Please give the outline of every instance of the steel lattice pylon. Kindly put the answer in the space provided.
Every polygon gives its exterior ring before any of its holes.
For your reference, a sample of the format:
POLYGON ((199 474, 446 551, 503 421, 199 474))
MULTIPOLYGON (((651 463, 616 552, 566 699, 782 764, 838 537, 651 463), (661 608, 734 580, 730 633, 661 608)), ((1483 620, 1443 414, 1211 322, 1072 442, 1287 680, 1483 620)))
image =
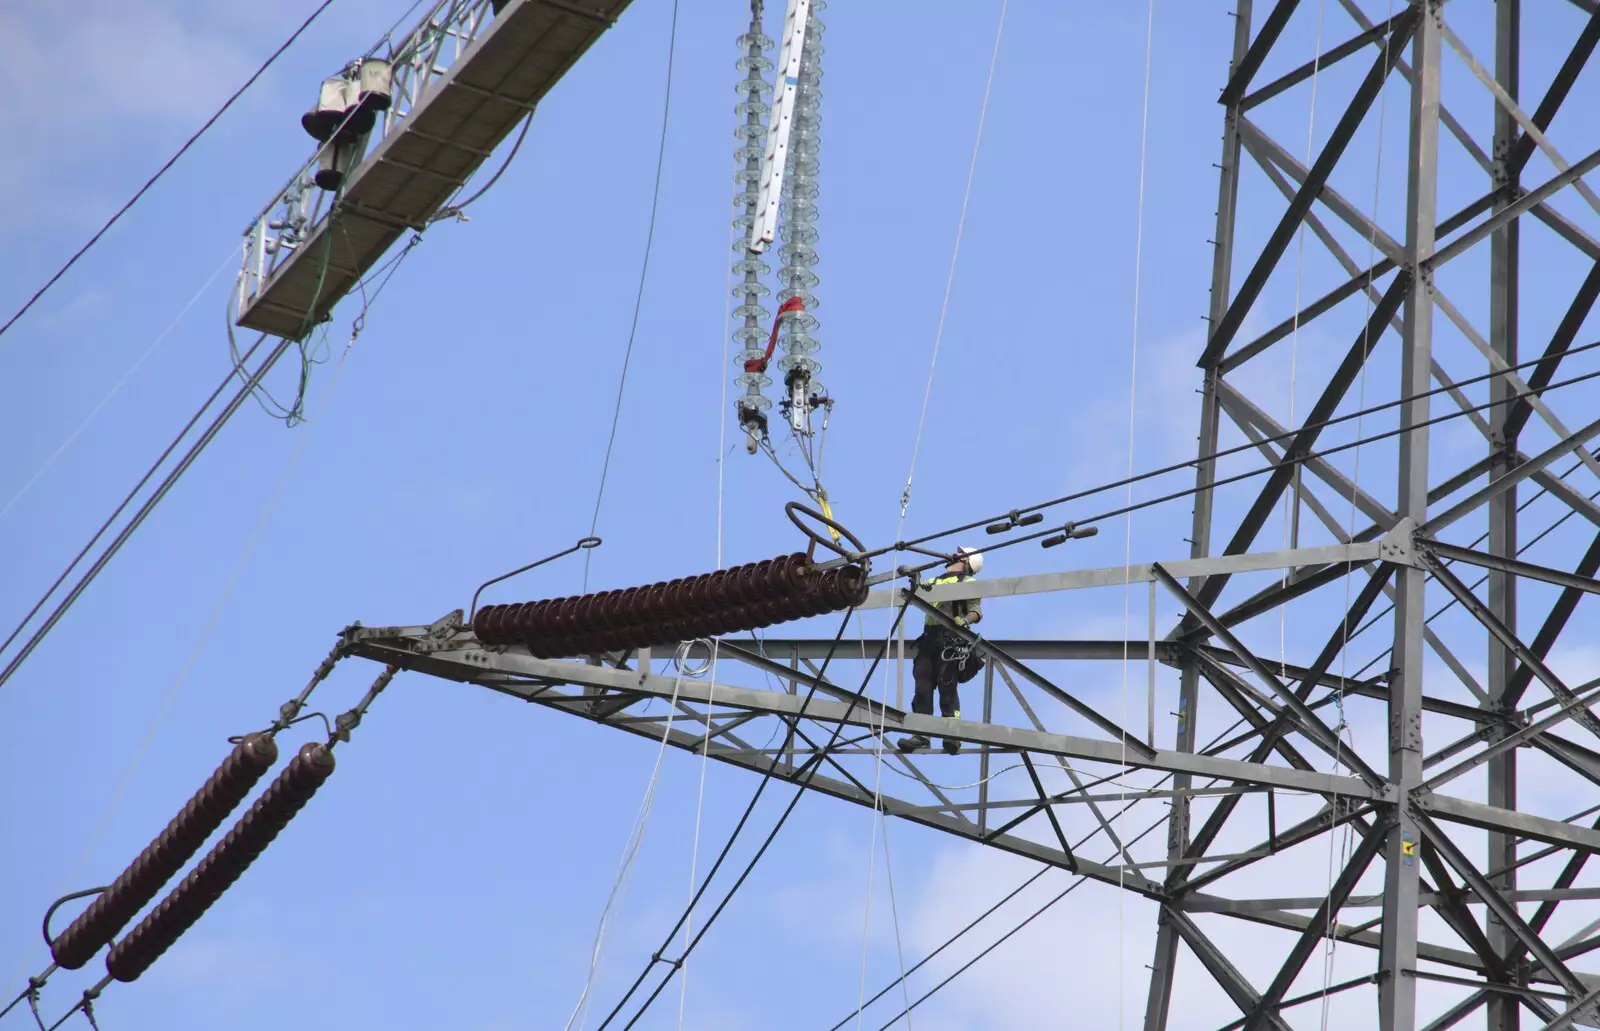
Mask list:
POLYGON ((1600 38, 1600 4, 1549 0, 1537 15, 1562 52, 1553 67, 1524 70, 1520 1, 1419 0, 1374 23, 1355 0, 1329 2, 1328 46, 1286 59, 1298 0, 1240 1, 1227 87, 1210 329, 1200 362, 1203 384, 1191 554, 1171 561, 983 580, 913 594, 886 585, 864 605, 924 618, 934 600, 989 597, 992 612, 1073 591, 1146 589, 1182 612, 1168 632, 1134 640, 981 640, 988 662, 978 717, 952 722, 909 713, 861 693, 861 675, 882 661, 906 671, 904 641, 879 630, 875 645, 814 638, 721 641, 718 683, 661 666, 671 648, 570 661, 534 658, 524 647, 483 648, 457 612, 430 626, 349 629, 346 651, 383 663, 484 687, 655 739, 870 807, 880 739, 904 731, 960 740, 961 757, 883 755, 899 772, 881 801, 887 813, 1139 893, 1160 911, 1144 1027, 1169 1027, 1179 956, 1190 955, 1239 1008, 1238 1028, 1316 1026, 1296 1004, 1324 983, 1307 962, 1326 936, 1371 962, 1335 990, 1369 995, 1383 1031, 1487 1021, 1488 1028, 1599 1026, 1600 973, 1584 972, 1599 944, 1600 890, 1586 883, 1586 859, 1600 849, 1600 721, 1589 710, 1600 682, 1568 685, 1549 664, 1572 642, 1582 595, 1599 593, 1600 461, 1589 449, 1600 428, 1565 366, 1600 290, 1600 244, 1582 225, 1600 206, 1580 177, 1600 164, 1600 128, 1559 114, 1600 38), (1131 660, 1177 671, 1172 747, 1124 729, 1071 670, 1131 660), (1317 400, 1287 427, 1247 391, 1254 365, 1341 316, 1358 328, 1327 369, 1308 359, 1300 383, 1317 400), (1350 150, 1386 95, 1403 120, 1404 216, 1386 219, 1342 185, 1383 173, 1350 150), (1273 110, 1318 77, 1333 109, 1307 164, 1272 137, 1273 110), (1210 922, 1232 918, 1278 943, 1266 981, 1218 940, 1210 922), (1308 304, 1263 332, 1271 282, 1303 273, 1308 304), (1443 101, 1442 69, 1451 76, 1493 134, 1480 141, 1443 101), (1121 833, 1111 807, 1130 803, 1167 831, 1136 842, 1121 833), (974 761, 983 783, 956 791, 939 787, 941 763, 974 761), (1430 437, 1475 433, 1471 460, 1430 452, 1430 437), (1294 500, 1290 547, 1264 552, 1285 496, 1294 500), (1286 656, 1263 658, 1291 604, 1298 633, 1286 656), (1520 305, 1534 288, 1566 292, 1559 311, 1520 305), (1284 897, 1260 897, 1265 874, 1302 885, 1284 897), (1303 227, 1318 258, 1298 268, 1293 244, 1303 227), (1331 884, 1322 863, 1333 835, 1344 842, 1331 884), (1250 452, 1217 461, 1226 437, 1242 434, 1250 452), (1385 408, 1362 421, 1332 421, 1362 406, 1385 408), (1246 245, 1256 208, 1265 215, 1259 245, 1246 245), (1519 798, 1518 768, 1545 786, 1519 798), (1440 175, 1443 163, 1480 166, 1471 176, 1440 175), (1476 58, 1466 39, 1492 41, 1492 58, 1476 58), (1387 633, 1394 646, 1355 673, 1387 633), (1543 90, 1522 104, 1523 72, 1543 90), (1522 272, 1524 249, 1549 269, 1522 272), (1108 839, 1091 859, 1083 839, 1108 839))

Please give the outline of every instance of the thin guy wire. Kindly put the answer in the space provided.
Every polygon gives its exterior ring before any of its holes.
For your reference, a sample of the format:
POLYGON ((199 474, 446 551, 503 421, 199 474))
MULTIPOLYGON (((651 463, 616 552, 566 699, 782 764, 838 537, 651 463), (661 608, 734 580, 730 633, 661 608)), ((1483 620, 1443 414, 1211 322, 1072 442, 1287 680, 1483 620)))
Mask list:
POLYGON ((32 476, 0 510, 0 521, 4 518, 90 426, 104 408, 139 370, 147 360, 171 334, 203 295, 209 290, 223 270, 235 259, 236 247, 230 246, 221 263, 206 282, 189 300, 167 326, 124 373, 110 390, 32 476))
MULTIPOLYGON (((1288 391, 1288 426, 1295 426, 1297 401, 1298 336, 1300 323, 1306 229, 1306 222, 1302 220, 1295 235, 1297 245, 1288 391)), ((1319 75, 1326 7, 1326 0, 1320 0, 1318 8, 1318 18, 1313 50, 1312 72, 1310 77, 1308 119, 1303 166, 1311 168, 1319 75)), ((1284 513, 1283 546, 1286 551, 1296 546, 1298 535, 1296 531, 1301 503, 1302 469, 1296 469, 1289 489, 1284 492, 1284 513)), ((1280 606, 1280 676, 1287 672, 1287 619, 1288 605, 1280 606)), ((1287 585, 1289 573, 1286 569, 1281 582, 1282 587, 1287 585)), ((1364 361, 1361 369, 1365 372, 1366 366, 1364 361)))
MULTIPOLYGON (((1455 412, 1431 418, 1408 428, 1399 428, 1297 457, 1287 463, 1294 465, 1344 452, 1353 448, 1456 419, 1503 404, 1510 404, 1527 397, 1527 392, 1500 400, 1467 407, 1455 412)), ((1280 461, 1217 480, 1203 487, 1193 487, 1142 501, 1131 506, 1132 511, 1142 510, 1272 472, 1286 462, 1280 461)), ((869 557, 954 534, 992 520, 983 520, 970 525, 938 532, 910 542, 901 541, 869 553, 869 557)), ((1117 481, 1062 498, 1016 510, 1026 512, 1061 504, 1123 485, 1124 481, 1117 481)), ((1056 531, 1047 529, 988 546, 984 550, 990 552, 1037 540, 1056 531)), ((1540 394, 1600 378, 1599 370, 1547 385, 1539 390, 1540 394)), ((1081 526, 1097 523, 1125 514, 1130 507, 1118 507, 1077 520, 1081 526)), ((913 572, 934 567, 945 561, 941 559, 908 569, 913 572)), ((1135 481, 1172 471, 1166 469, 1136 477, 1135 481)), ((1261 440, 1242 446, 1237 450, 1258 449, 1261 440)), ((1390 407, 1399 402, 1390 402, 1377 408, 1390 407)))
MULTIPOLYGON (((911 967, 908 973, 913 973, 930 961, 1017 895, 1055 867, 1042 866, 1039 870, 959 931, 955 933, 911 967)), ((1198 754, 1208 754, 1231 733, 1246 722, 1245 717, 1240 717, 1202 748, 1198 754)), ((1098 825, 1076 843, 1073 848, 1081 847, 1103 831, 1098 825)), ((870 1006, 901 982, 891 982, 866 1002, 870 1006)), ((828 1031, 840 1031, 855 1014, 851 1014, 832 1026, 828 1031)), ((1154 783, 1153 789, 1160 787, 1171 779, 1171 774, 1165 774, 1154 783)), ((1091 787, 1117 777, 1121 773, 1090 783, 1091 787)), ((1214 786, 1218 781, 1212 778, 1204 787, 1214 786)), ((1165 822, 1164 818, 1152 825, 1150 830, 1165 822)), ((1019 768, 1021 764, 1017 765, 1009 768, 1019 768)), ((965 787, 976 787, 976 783, 965 787)), ((944 789, 944 785, 935 785, 944 789)), ((1136 803, 1125 803, 1132 806, 1136 803)))
POLYGON ((898 908, 892 866, 887 813, 880 808, 879 817, 882 827, 886 880, 889 893, 891 917, 894 925, 897 960, 903 997, 907 1008, 906 1022, 908 1031, 912 1031, 913 1026, 909 1013, 910 1000, 901 930, 898 915, 898 908))
MULTIPOLYGON (((272 349, 257 370, 251 382, 242 387, 189 448, 175 467, 100 555, 23 647, 0 672, 0 687, 9 680, 154 509, 237 411, 253 387, 288 349, 290 341, 282 341, 272 349)), ((36 604, 30 612, 0 647, 1 652, 12 643, 60 585, 154 474, 233 378, 231 370, 228 375, 135 487, 36 604)))
MULTIPOLYGON (((588 535, 593 536, 597 527, 611 459, 617 435, 629 367, 635 343, 645 290, 658 212, 668 132, 680 0, 673 1, 668 47, 665 92, 663 103, 660 135, 647 233, 630 329, 620 375, 614 411, 588 535)), ((592 552, 590 548, 585 553, 583 593, 587 593, 592 552)))
MULTIPOLYGON (((880 718, 873 740, 874 781, 872 815, 869 819, 870 828, 865 900, 864 906, 860 968, 858 988, 857 1027, 861 1023, 864 1001, 870 931, 872 890, 876 859, 877 836, 881 826, 884 838, 886 868, 889 861, 887 826, 882 805, 882 788, 883 754, 886 743, 887 705, 889 678, 888 664, 884 664, 882 670, 880 701, 880 718)), ((905 972, 898 914, 891 881, 891 913, 896 939, 896 947, 902 978, 905 972)), ((858 611, 856 618, 860 634, 863 662, 867 659, 863 624, 858 611)), ((892 633, 884 638, 883 654, 888 654, 892 633)))
MULTIPOLYGON (((652 811, 661 768, 674 719, 677 714, 677 704, 683 676, 680 672, 675 680, 658 751, 639 809, 623 850, 615 877, 598 923, 584 985, 577 1003, 565 1026, 570 1031, 576 1022, 581 1031, 587 1020, 587 1004, 602 958, 613 913, 622 903, 652 811)), ((649 667, 641 662, 641 672, 647 672, 649 667)))
MULTIPOLYGON (((1014 935, 1025 928, 1046 911, 1088 880, 1087 875, 1079 875, 1070 885, 980 952, 970 960, 908 1006, 906 1010, 896 1015, 888 1022, 880 1026, 877 1031, 885 1031, 902 1017, 908 1017, 911 1009, 925 1001, 964 973, 1014 935)), ((1130 846, 1143 839, 1167 821, 1168 817, 1162 816, 1129 842, 1130 846)), ((1090 837, 1100 831, 1090 831, 1090 837)), ((1120 819, 1122 814, 1118 813, 1115 818, 1120 819)), ((1111 860, 1116 858, 1116 853, 1112 854, 1111 860)))
MULTIPOLYGON (((723 561, 726 441, 726 421, 724 417, 727 389, 728 342, 731 329, 732 265, 724 261, 726 267, 721 360, 718 369, 720 393, 717 411, 718 435, 717 454, 716 525, 716 568, 721 570, 723 561)), ((704 793, 709 763, 709 750, 712 728, 712 715, 721 638, 713 637, 709 674, 709 693, 705 707, 705 721, 689 875, 689 894, 691 901, 688 915, 685 919, 684 944, 688 942, 692 921, 692 901, 696 879, 702 822, 704 793)), ((678 1029, 682 1031, 686 1007, 688 966, 686 962, 681 966, 678 1029)), ((728 238, 724 255, 731 249, 735 235, 734 224, 730 219, 728 238)))
MULTIPOLYGON (((1132 500, 1133 492, 1132 481, 1134 460, 1140 294, 1142 275, 1142 247, 1148 144, 1148 118, 1153 35, 1154 0, 1149 0, 1147 11, 1147 27, 1143 87, 1136 225, 1131 343, 1127 464, 1129 484, 1127 488, 1128 511, 1125 526, 1124 586, 1124 640, 1122 662, 1122 725, 1126 727, 1128 714, 1129 658, 1128 632, 1130 627, 1131 585, 1131 546, 1133 518, 1132 500)), ((1118 1028, 1125 1026, 1124 954, 1125 946, 1124 891, 1118 890, 1118 1028)), ((1121 761, 1125 769, 1127 741, 1125 733, 1120 740, 1121 761)), ((1118 888, 1124 888, 1124 864, 1118 864, 1118 888)), ((1119 793, 1126 795, 1119 780, 1119 793)), ((1118 837, 1122 836, 1119 814, 1118 837)))
MULTIPOLYGON (((802 778, 795 793, 764 841, 735 882, 715 908, 703 927, 676 962, 681 964, 733 898, 784 825, 808 787, 811 779, 837 741, 844 724, 842 720, 824 747, 795 774, 796 779, 802 778)), ((706 891, 738 839, 771 779, 782 753, 775 753, 769 762, 751 799, 689 905, 665 937, 662 948, 673 939, 684 921, 706 891)), ((826 655, 799 708, 800 713, 804 712, 822 681, 847 628, 854 609, 853 605, 846 612, 826 655)), ((658 962, 673 962, 662 959, 659 949, 596 1031, 602 1031, 618 1016, 658 962)), ((670 980, 670 975, 650 995, 624 1029, 632 1027, 644 1014, 670 980)), ((847 719, 861 693, 869 684, 880 656, 864 677, 844 718, 847 719)), ((797 715, 786 720, 792 733, 804 735, 799 729, 801 717, 797 715)), ((909 603, 901 605, 896 620, 902 620, 909 603)))
POLYGON ((276 61, 310 26, 332 4, 333 0, 324 0, 311 14, 224 103, 182 145, 94 235, 73 254, 0 328, 1 337, 56 284, 165 174, 212 126, 276 61))
MULTIPOLYGON (((901 496, 896 538, 903 532, 911 498, 911 490, 929 405, 938 356, 942 341, 976 171, 1008 7, 1008 0, 1002 0, 974 140, 940 311, 907 479, 901 496)), ((881 804, 882 757, 885 740, 886 716, 884 711, 879 731, 874 740, 874 818, 868 856, 867 899, 865 905, 857 1021, 859 1026, 865 985, 868 939, 870 928, 870 896, 876 849, 877 817, 881 804)), ((894 913, 896 944, 900 951, 898 914, 894 913)), ((883 692, 885 704, 887 697, 887 671, 886 667, 883 692)), ((886 638, 884 654, 890 644, 886 638)))
MULTIPOLYGON (((1499 376, 1548 361, 1541 357, 1484 374, 1455 381, 1450 387, 1438 387, 1293 429, 1140 473, 1131 480, 1136 483, 1190 468, 1202 463, 1245 452, 1258 451, 1262 445, 1290 439, 1312 429, 1319 430, 1402 405, 1409 402, 1492 379, 1499 376)), ((864 556, 870 558, 980 527, 1010 515, 1009 511, 868 551, 864 556)), ((1044 510, 1125 486, 1130 480, 1120 479, 1016 509, 1018 514, 1044 510)), ((1503 403, 1515 403, 1535 394, 1540 395, 1593 378, 1591 374, 1549 384, 1539 390, 1520 393, 1503 403)), ((1600 340, 1569 349, 1564 354, 1569 356, 1600 348, 1600 340)), ((1443 419, 1450 419, 1493 406, 1478 404, 1443 419)), ((1348 444, 1337 448, 1309 454, 1307 458, 1321 457, 1353 446, 1348 444)), ((1215 484, 1184 492, 1181 497, 1207 491, 1224 484, 1215 484)), ((1368 443, 1396 435, 1390 432, 1363 439, 1357 443, 1368 443)), ((1254 471, 1250 476, 1272 471, 1278 463, 1254 471)), ((1022 538, 1030 540, 1055 531, 1048 530, 1022 538)), ((1237 476, 1226 482, 1237 482, 1237 476)))
POLYGON ((913 446, 913 454, 901 500, 900 528, 903 528, 930 400, 935 370, 944 331, 957 263, 975 175, 1008 5, 1008 0, 1002 0, 1001 9, 982 100, 979 119, 966 181, 957 229, 939 316, 926 385, 913 446))
MULTIPOLYGON (((1385 135, 1388 82, 1387 76, 1380 88, 1373 192, 1372 227, 1369 233, 1368 268, 1376 257, 1375 239, 1380 218, 1383 148, 1385 135)), ((1340 650, 1340 675, 1335 690, 1337 713, 1335 763, 1339 760, 1338 749, 1348 733, 1352 752, 1359 754, 1354 732, 1345 715, 1344 688, 1349 656, 1350 622, 1347 617, 1340 622, 1343 640, 1340 650)), ((1331 1010, 1330 991, 1338 945, 1338 910, 1329 913, 1324 951, 1324 972, 1320 1006, 1320 1031, 1328 1031, 1331 1010)), ((1351 494, 1346 536, 1354 539, 1356 520, 1356 498, 1359 494, 1361 448, 1354 448, 1351 494)), ((1353 848, 1353 830, 1348 824, 1343 828, 1339 862, 1340 867, 1347 863, 1353 848)), ((1359 378, 1357 410, 1364 408, 1369 363, 1363 361, 1359 378)), ((1347 569, 1344 578, 1344 612, 1349 613, 1351 599, 1353 567, 1347 569)), ((1363 291, 1366 301, 1364 326, 1369 324, 1375 303, 1370 288, 1363 291)), ((1330 833, 1329 893, 1333 882, 1333 837, 1330 833)), ((1362 437, 1364 420, 1358 416, 1354 433, 1358 440, 1362 437)), ((1387 35, 1384 44, 1385 59, 1391 44, 1387 35)), ((1393 0, 1389 0, 1388 19, 1393 18, 1393 0)), ((1333 795, 1336 816, 1339 795, 1333 795)))

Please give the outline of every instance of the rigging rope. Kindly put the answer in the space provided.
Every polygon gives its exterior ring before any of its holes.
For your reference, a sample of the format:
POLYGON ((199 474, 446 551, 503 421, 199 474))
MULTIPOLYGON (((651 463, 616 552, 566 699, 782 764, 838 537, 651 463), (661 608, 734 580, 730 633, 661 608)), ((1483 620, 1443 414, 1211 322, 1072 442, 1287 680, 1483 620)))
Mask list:
MULTIPOLYGON (((1332 447, 1306 453, 1289 460, 1282 460, 1205 484, 1135 503, 1131 510, 1138 511, 1276 471, 1284 465, 1298 465, 1418 429, 1446 422, 1505 404, 1513 404, 1535 393, 1542 395, 1600 377, 1600 370, 1553 382, 1534 391, 1519 392, 1507 398, 1464 407, 1457 411, 1431 418, 1406 429, 1389 430, 1332 447)), ((860 553, 868 559, 894 551, 915 550, 918 546, 1010 517, 1008 512, 860 553)), ((1135 483, 1165 475, 1200 462, 1250 450, 1259 450, 1261 444, 1298 436, 1302 429, 1259 439, 1190 460, 1142 473, 1132 478, 1135 483)), ((1312 428, 1339 423, 1449 390, 1501 374, 1492 373, 1395 400, 1308 426, 1312 428)), ((1127 485, 1127 478, 1012 510, 1018 514, 1040 511, 1127 485)), ((1060 531, 1049 528, 984 547, 986 553, 1040 539, 1060 531)), ((1087 525, 1125 514, 1129 508, 1117 508, 1077 520, 1074 525, 1087 525)), ((943 563, 943 558, 908 570, 923 571, 943 563)), ((1598 341, 1575 350, 1587 350, 1600 346, 1598 341)), ((1523 364, 1537 364, 1538 359, 1523 364)))
MULTIPOLYGON (((1288 389, 1288 417, 1286 425, 1293 426, 1296 418, 1297 396, 1298 335, 1300 329, 1305 243, 1308 218, 1301 220, 1296 232, 1296 260, 1288 389)), ((1326 5, 1326 0, 1320 0, 1310 80, 1304 167, 1311 168, 1318 86, 1320 72, 1326 5)), ((1284 523, 1282 547, 1286 550, 1297 547, 1303 467, 1296 467, 1283 498, 1284 523)), ((1280 676, 1287 671, 1287 606, 1280 606, 1280 676)), ((1287 586, 1290 573, 1286 569, 1279 586, 1287 586)))
MULTIPOLYGON (((1135 454, 1135 425, 1143 227, 1148 146, 1148 119, 1152 57, 1154 0, 1148 2, 1142 104, 1136 223, 1129 395, 1127 516, 1125 524, 1124 585, 1124 622, 1122 666, 1122 726, 1128 723, 1129 643, 1131 592, 1131 546, 1133 517, 1133 470, 1135 454)), ((1124 892, 1118 891, 1118 1028, 1125 1027, 1124 963, 1125 935, 1124 892)), ((1126 769, 1127 743, 1125 734, 1120 740, 1121 764, 1126 769)), ((1123 889, 1125 862, 1118 865, 1118 888, 1123 889)), ((1119 793, 1125 797, 1126 787, 1118 780, 1119 793)), ((1119 815, 1119 835, 1122 826, 1119 815)))
MULTIPOLYGON (((925 390, 913 445, 913 452, 906 482, 900 500, 901 512, 899 525, 902 530, 910 501, 912 484, 929 406, 932 386, 953 287, 953 282, 971 196, 981 145, 1008 5, 1008 0, 1002 0, 1000 13, 980 110, 978 123, 968 171, 952 253, 938 319, 925 390)), ((901 532, 897 529, 897 539, 901 532)))
MULTIPOLYGON (((727 366, 732 306, 733 275, 731 265, 725 277, 722 352, 718 370, 720 393, 717 411, 718 437, 716 456, 717 483, 716 492, 716 527, 715 568, 723 568, 724 533, 725 465, 727 456, 725 411, 728 380, 724 373, 727 366)), ((688 883, 689 905, 685 920, 683 945, 687 945, 692 925, 693 896, 697 874, 705 787, 709 765, 709 750, 712 733, 712 716, 721 638, 713 637, 711 644, 711 656, 708 679, 709 694, 705 706, 705 718, 688 883)), ((688 966, 686 961, 680 968, 680 996, 678 1012, 678 1029, 682 1031, 686 1010, 688 966)), ((752 20, 759 28, 760 0, 752 0, 752 20)), ((735 236, 734 223, 730 222, 727 246, 731 250, 735 236)))
MULTIPOLYGON (((1352 754, 1357 751, 1354 731, 1346 718, 1344 690, 1351 632, 1349 619, 1341 620, 1343 637, 1339 657, 1340 675, 1334 691, 1337 719, 1335 727, 1336 743, 1334 759, 1336 773, 1340 760, 1339 749, 1348 737, 1352 754)), ((1368 236, 1368 268, 1375 257, 1377 228, 1380 218, 1381 178, 1385 132, 1388 80, 1386 76, 1380 90, 1373 192, 1372 229, 1368 236)), ((1337 930, 1339 910, 1329 913, 1325 934, 1322 989, 1320 1000, 1319 1031, 1328 1031, 1331 1008, 1331 986, 1338 944, 1337 930)), ((1348 862, 1353 849, 1353 828, 1345 824, 1336 861, 1334 851, 1336 835, 1329 833, 1328 894, 1332 892, 1336 864, 1341 870, 1348 862)), ((1354 449, 1351 499, 1345 536, 1354 539, 1356 520, 1356 500, 1360 492, 1359 484, 1361 448, 1354 449)), ((1369 362, 1363 361, 1359 376, 1357 410, 1364 409, 1369 362)), ((1350 610, 1354 566, 1346 570, 1344 581, 1344 611, 1350 610)), ((1363 325, 1369 325, 1375 305, 1372 286, 1362 292, 1367 300, 1363 325)), ((1358 417, 1355 430, 1356 439, 1361 439, 1364 421, 1358 417)), ((1383 47, 1386 61, 1391 38, 1386 34, 1383 47)), ((1338 818, 1338 797, 1335 793, 1333 817, 1338 818)), ((1389 1, 1388 18, 1393 18, 1393 0, 1389 1)))
MULTIPOLYGON (((622 903, 651 814, 660 772, 677 709, 680 688, 684 678, 681 672, 675 680, 658 751, 638 812, 623 849, 616 874, 598 923, 584 985, 576 1005, 565 1026, 566 1031, 571 1031, 576 1021, 580 1031, 587 1019, 586 1006, 602 957, 613 913, 622 903)), ((641 673, 648 672, 648 664, 642 663, 641 673)))
MULTIPOLYGON (((596 496, 589 535, 593 536, 597 527, 621 414, 628 372, 635 343, 647 278, 659 206, 669 122, 679 10, 679 0, 673 0, 669 34, 664 95, 657 157, 646 238, 630 328, 620 373, 614 410, 596 496)), ((584 561, 583 593, 587 593, 592 553, 586 550, 584 561)))
MULTIPOLYGON (((659 962, 675 968, 683 963, 706 934, 752 872, 792 813, 818 770, 836 744, 845 724, 875 673, 881 655, 866 672, 861 685, 853 694, 850 707, 836 725, 828 741, 802 766, 796 769, 792 779, 798 782, 796 791, 757 851, 677 960, 665 960, 662 955, 708 888, 742 832, 777 768, 782 753, 775 753, 769 762, 751 799, 690 903, 664 938, 662 944, 596 1031, 604 1031, 627 1005, 659 962)), ((822 681, 847 628, 853 607, 846 611, 829 649, 798 710, 802 714, 822 681)), ((670 972, 642 1003, 637 1013, 624 1027, 624 1031, 641 1019, 672 978, 670 972)), ((791 733, 809 741, 799 728, 800 716, 785 718, 791 733)), ((904 617, 907 605, 901 605, 895 623, 904 617)))
MULTIPOLYGON (((911 500, 911 489, 930 402, 935 371, 953 288, 953 282, 970 201, 1008 8, 1008 0, 1002 0, 981 102, 978 121, 941 305, 907 478, 901 497, 896 539, 902 534, 911 500)), ((874 770, 872 831, 868 853, 867 895, 864 905, 860 973, 856 1018, 859 1026, 864 1000, 870 925, 871 894, 876 852, 876 837, 881 822, 884 835, 886 866, 888 862, 888 827, 882 808, 881 780, 887 716, 886 709, 880 711, 881 718, 873 742, 873 766, 874 770)), ((891 908, 903 985, 905 976, 899 918, 891 887, 891 908)), ((885 667, 882 702, 887 705, 888 679, 885 667)), ((880 654, 888 654, 892 628, 880 654)), ((908 997, 907 1014, 911 1011, 908 997)))

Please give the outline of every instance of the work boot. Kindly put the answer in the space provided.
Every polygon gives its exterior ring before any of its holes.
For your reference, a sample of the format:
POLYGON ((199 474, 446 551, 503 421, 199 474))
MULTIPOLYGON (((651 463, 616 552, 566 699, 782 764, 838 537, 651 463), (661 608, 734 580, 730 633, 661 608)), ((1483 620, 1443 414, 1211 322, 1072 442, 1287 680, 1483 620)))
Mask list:
POLYGON ((944 738, 942 744, 943 751, 947 754, 952 755, 960 754, 960 741, 951 738, 944 738))
POLYGON ((929 738, 920 734, 914 734, 902 738, 898 743, 897 748, 901 753, 909 753, 928 748, 931 743, 929 738))

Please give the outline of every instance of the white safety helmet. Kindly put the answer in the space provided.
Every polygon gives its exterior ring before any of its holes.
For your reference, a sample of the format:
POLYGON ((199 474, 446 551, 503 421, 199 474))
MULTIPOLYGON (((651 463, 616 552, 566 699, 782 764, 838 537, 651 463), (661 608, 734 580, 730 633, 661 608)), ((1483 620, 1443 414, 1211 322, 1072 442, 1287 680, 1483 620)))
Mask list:
POLYGON ((957 554, 965 558, 970 574, 977 574, 982 568, 984 557, 981 551, 969 546, 962 546, 957 548, 957 554))

